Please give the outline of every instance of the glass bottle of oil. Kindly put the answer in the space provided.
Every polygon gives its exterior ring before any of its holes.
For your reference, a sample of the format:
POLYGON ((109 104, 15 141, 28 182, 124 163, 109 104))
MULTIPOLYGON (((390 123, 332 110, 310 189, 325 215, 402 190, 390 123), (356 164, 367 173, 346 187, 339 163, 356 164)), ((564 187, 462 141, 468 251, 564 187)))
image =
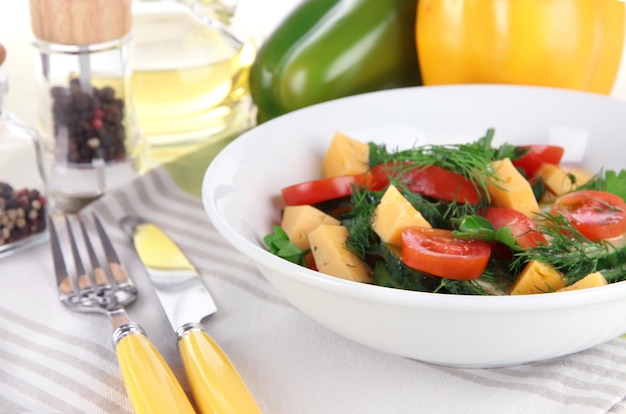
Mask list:
POLYGON ((214 10, 206 0, 133 0, 133 35, 132 85, 138 124, 149 148, 151 162, 155 165, 164 163, 202 146, 209 145, 220 148, 240 133, 251 126, 251 103, 248 86, 248 75, 255 53, 254 45, 230 26, 226 9, 214 10))

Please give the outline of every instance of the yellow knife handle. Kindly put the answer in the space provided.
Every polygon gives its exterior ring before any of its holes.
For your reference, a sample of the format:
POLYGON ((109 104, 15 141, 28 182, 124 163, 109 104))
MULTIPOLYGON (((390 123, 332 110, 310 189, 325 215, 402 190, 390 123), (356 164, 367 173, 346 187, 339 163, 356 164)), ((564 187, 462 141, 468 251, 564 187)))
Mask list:
POLYGON ((116 352, 124 384, 132 407, 135 414, 146 413, 196 413, 186 394, 164 359, 137 324, 131 323, 118 327, 113 335, 116 352))
POLYGON ((261 412, 241 377, 232 363, 219 346, 199 324, 184 324, 177 332, 179 340, 178 345, 188 381, 190 384, 195 403, 201 414, 228 413, 241 413, 252 414, 261 412))

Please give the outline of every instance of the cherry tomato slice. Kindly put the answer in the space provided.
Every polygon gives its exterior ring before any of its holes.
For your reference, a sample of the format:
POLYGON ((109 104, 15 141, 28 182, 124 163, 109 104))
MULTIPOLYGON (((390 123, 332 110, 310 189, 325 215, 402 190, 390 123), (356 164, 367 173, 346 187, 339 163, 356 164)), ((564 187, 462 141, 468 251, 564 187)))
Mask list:
POLYGON ((527 216, 523 213, 515 209, 500 207, 488 207, 485 212, 485 217, 493 226, 497 230, 506 226, 510 228, 512 233, 515 238, 518 245, 522 248, 527 248, 534 247, 542 243, 546 245, 547 241, 543 234, 537 230, 537 225, 527 216))
POLYGON ((582 190, 565 194, 557 199, 552 206, 552 212, 564 216, 584 236, 592 241, 596 241, 618 237, 626 232, 626 202, 620 197, 614 194, 603 191, 593 190, 582 190))
POLYGON ((526 146, 519 146, 520 149, 529 150, 524 156, 512 162, 513 165, 521 169, 525 172, 527 178, 532 178, 543 163, 556 164, 560 164, 564 152, 564 148, 556 145, 530 145, 526 146))
POLYGON ((474 185, 468 178, 447 169, 432 165, 428 166, 412 166, 407 163, 403 166, 395 162, 376 165, 371 170, 374 182, 373 189, 379 190, 385 187, 389 182, 389 177, 395 177, 405 184, 410 191, 445 201, 453 201, 459 203, 464 203, 477 204, 482 198, 474 185))
POLYGON ((478 278, 483 272, 489 260, 491 251, 489 244, 485 242, 476 240, 463 240, 455 239, 452 232, 448 230, 417 227, 408 227, 402 231, 402 261, 408 266, 420 271, 444 278, 460 280, 470 280, 478 278))
POLYGON ((282 195, 284 200, 287 205, 300 205, 315 204, 334 199, 351 195, 354 186, 361 186, 370 187, 372 180, 371 174, 358 174, 356 175, 348 175, 318 179, 289 186, 282 189, 282 195))

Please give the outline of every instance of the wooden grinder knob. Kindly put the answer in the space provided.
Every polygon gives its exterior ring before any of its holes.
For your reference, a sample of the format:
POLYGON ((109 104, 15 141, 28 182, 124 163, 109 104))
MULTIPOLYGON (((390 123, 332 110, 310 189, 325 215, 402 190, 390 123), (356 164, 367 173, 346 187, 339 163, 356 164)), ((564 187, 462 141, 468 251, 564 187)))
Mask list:
POLYGON ((38 39, 53 43, 73 45, 82 45, 95 44, 110 41, 124 37, 130 32, 132 19, 131 10, 131 0, 29 0, 30 6, 31 26, 34 34, 38 39))
POLYGON ((0 66, 4 63, 6 56, 6 50, 4 46, 0 43, 0 66))

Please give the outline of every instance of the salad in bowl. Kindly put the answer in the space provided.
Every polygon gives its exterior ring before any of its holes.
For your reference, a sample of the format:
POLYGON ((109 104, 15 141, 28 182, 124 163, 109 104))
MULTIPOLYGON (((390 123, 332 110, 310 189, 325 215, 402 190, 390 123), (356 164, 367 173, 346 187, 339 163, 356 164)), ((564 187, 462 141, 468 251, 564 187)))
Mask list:
POLYGON ((480 295, 533 294, 572 290, 604 285, 626 279, 626 171, 601 170, 594 172, 560 164, 565 148, 557 145, 493 145, 494 129, 489 129, 484 136, 473 142, 455 145, 427 145, 394 151, 373 142, 364 143, 339 132, 335 133, 322 162, 323 177, 281 188, 285 206, 281 213, 281 221, 264 240, 270 251, 286 259, 333 276, 382 286, 430 292, 480 295))
POLYGON ((268 121, 244 133, 224 148, 210 164, 204 176, 202 198, 209 220, 225 241, 239 251, 290 304, 332 332, 377 350, 432 363, 468 367, 489 367, 519 364, 567 355, 613 339, 626 333, 626 285, 623 281, 622 211, 623 185, 626 145, 626 102, 595 94, 550 88, 502 85, 454 85, 407 88, 358 95, 307 107, 268 121))

